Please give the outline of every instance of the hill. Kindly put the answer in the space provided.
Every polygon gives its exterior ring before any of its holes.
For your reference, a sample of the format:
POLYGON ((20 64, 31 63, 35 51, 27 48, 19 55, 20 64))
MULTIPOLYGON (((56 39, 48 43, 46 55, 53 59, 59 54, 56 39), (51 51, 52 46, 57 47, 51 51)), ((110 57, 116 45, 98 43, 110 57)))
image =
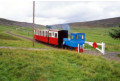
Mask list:
MULTIPOLYGON (((11 20, 3 19, 5 18, 0 18, 0 25, 8 25, 9 26, 10 25, 23 27, 32 27, 34 25, 32 23, 22 22, 15 21, 11 20)), ((41 25, 35 24, 35 27, 43 27, 45 26, 41 25)))
POLYGON ((68 24, 72 27, 113 27, 119 24, 120 24, 120 17, 115 17, 117 18, 111 18, 99 20, 90 21, 84 22, 78 22, 70 23, 68 24))

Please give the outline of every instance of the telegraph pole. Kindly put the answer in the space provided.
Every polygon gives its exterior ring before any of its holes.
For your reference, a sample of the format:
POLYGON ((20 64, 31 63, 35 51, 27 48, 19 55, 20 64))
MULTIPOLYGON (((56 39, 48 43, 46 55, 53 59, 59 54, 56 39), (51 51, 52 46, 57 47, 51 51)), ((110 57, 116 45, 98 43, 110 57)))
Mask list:
POLYGON ((34 21, 35 13, 35 1, 33 1, 33 48, 34 46, 34 25, 35 27, 34 23, 35 19, 34 21))

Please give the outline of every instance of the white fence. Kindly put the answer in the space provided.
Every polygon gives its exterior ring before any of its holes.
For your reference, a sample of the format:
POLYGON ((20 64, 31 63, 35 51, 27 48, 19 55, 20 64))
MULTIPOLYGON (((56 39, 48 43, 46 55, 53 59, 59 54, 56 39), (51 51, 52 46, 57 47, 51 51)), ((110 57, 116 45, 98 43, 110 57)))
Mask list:
MULTIPOLYGON (((96 49, 102 53, 104 56, 105 52, 105 43, 101 42, 103 43, 96 43, 97 45, 101 45, 101 49, 100 50, 97 46, 95 49, 96 49)), ((85 41, 85 43, 93 47, 93 42, 91 42, 85 41)))

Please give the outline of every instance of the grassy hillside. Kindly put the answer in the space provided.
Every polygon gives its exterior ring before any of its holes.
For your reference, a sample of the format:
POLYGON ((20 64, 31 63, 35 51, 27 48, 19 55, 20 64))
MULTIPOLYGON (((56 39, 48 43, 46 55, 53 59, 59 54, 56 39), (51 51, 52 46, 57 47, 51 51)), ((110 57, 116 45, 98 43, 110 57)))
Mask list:
MULTIPOLYGON (((114 39, 110 37, 108 33, 110 32, 112 28, 111 27, 109 28, 85 28, 71 27, 71 32, 78 32, 85 33, 86 37, 86 39, 85 37, 86 41, 97 42, 99 43, 104 42, 106 46, 105 45, 106 49, 104 50, 109 51, 119 51, 120 53, 120 40, 114 40, 114 39)), ((21 27, 23 28, 19 28, 16 30, 17 29, 13 30, 12 31, 12 32, 17 34, 22 35, 27 37, 32 38, 32 29, 31 28, 27 28, 21 27)), ((93 49, 91 46, 87 45, 85 45, 85 49, 93 49)))
MULTIPOLYGON (((11 25, 15 26, 24 27, 32 27, 34 25, 32 23, 22 22, 15 21, 2 18, 0 18, 0 25, 6 25, 11 26, 11 25)), ((45 26, 41 25, 35 24, 36 27, 43 27, 45 26)))
MULTIPOLYGON (((17 47, 22 47, 27 48, 25 47, 33 48, 32 44, 32 41, 27 40, 23 39, 13 36, 10 35, 6 33, 8 30, 15 31, 16 28, 20 28, 19 27, 13 26, 2 26, 4 25, 0 26, 0 46, 4 46, 17 47)), ((39 43, 35 42, 35 47, 34 48, 51 48, 49 47, 39 43)), ((29 28, 28 29, 29 31, 29 28)), ((21 30, 21 32, 22 32, 22 31, 21 30)))
MULTIPOLYGON (((105 44, 105 50, 108 51, 119 51, 120 53, 120 40, 115 40, 109 36, 109 32, 112 31, 110 30, 114 28, 109 27, 111 28, 84 28, 72 27, 71 31, 72 30, 71 32, 78 32, 85 33, 85 37, 86 41, 97 42, 99 43, 104 42, 105 44)), ((91 48, 87 45, 86 44, 87 48, 91 48)), ((117 27, 116 28, 117 30, 117 27)))
POLYGON ((114 27, 119 24, 120 24, 119 20, 120 22, 120 17, 114 17, 116 18, 111 18, 98 20, 91 21, 79 22, 69 23, 70 26, 75 27, 80 27, 84 28, 85 27, 89 28, 90 26, 90 28, 97 27, 114 27))
POLYGON ((54 50, 49 51, 45 50, 39 51, 31 51, 18 49, 16 50, 4 49, 0 49, 0 81, 120 81, 120 73, 119 66, 120 68, 120 63, 108 61, 104 59, 99 56, 93 56, 85 54, 79 54, 71 51, 59 50, 54 50))
MULTIPOLYGON (((77 52, 66 50, 60 50, 43 45, 39 43, 35 43, 35 47, 33 48, 46 48, 46 50, 40 50, 36 51, 34 50, 16 49, 10 49, 0 48, 0 81, 120 81, 120 72, 119 67, 120 69, 120 63, 106 60, 100 56, 96 56, 84 54, 78 54, 77 52), (51 50, 47 50, 48 47, 51 50)), ((22 35, 31 38, 32 36, 32 29, 28 28, 23 28, 25 27, 20 28, 15 26, 0 26, 0 46, 20 47, 23 48, 23 47, 32 48, 32 42, 27 40, 23 39, 10 35, 6 34, 6 31, 10 30, 14 33, 22 35), (27 34, 29 33, 27 31, 31 32, 31 33, 27 34)), ((110 40, 114 42, 116 42, 116 40, 111 39, 107 41, 107 40, 109 37, 107 31, 111 30, 109 29, 90 29, 80 29, 75 28, 71 31, 74 32, 85 32, 86 34, 86 39, 90 41, 95 41, 98 39, 100 40, 97 42, 105 41, 106 39, 106 48, 108 52, 109 51, 119 51, 119 48, 118 50, 114 49, 119 43, 120 42, 115 43, 115 47, 112 43, 109 42, 110 40), (108 45, 112 46, 112 48, 108 49, 110 47, 108 45), (96 38, 99 37, 101 38, 96 38), (103 39, 102 37, 103 35, 103 39)))

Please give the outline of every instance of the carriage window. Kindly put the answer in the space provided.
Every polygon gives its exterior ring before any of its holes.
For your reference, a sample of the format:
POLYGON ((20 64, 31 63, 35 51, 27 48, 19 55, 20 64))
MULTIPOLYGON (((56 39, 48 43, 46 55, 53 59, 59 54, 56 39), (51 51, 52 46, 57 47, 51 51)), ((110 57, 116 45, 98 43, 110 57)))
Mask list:
POLYGON ((39 36, 39 32, 38 30, 38 34, 39 36))
POLYGON ((84 39, 84 35, 83 36, 82 34, 81 39, 84 39))
POLYGON ((36 30, 36 35, 38 35, 37 32, 36 30))
POLYGON ((44 35, 44 30, 42 35, 43 37, 44 35))
POLYGON ((41 32, 41 37, 42 35, 42 30, 41 32))
POLYGON ((46 30, 46 38, 48 36, 48 32, 46 30))
POLYGON ((39 35, 41 35, 41 31, 40 30, 39 35))
POLYGON ((51 33, 49 33, 49 37, 51 37, 51 33))
POLYGON ((52 34, 52 37, 54 37, 54 31, 52 34))
POLYGON ((55 38, 57 38, 57 33, 55 33, 55 38))
POLYGON ((71 34, 70 39, 74 39, 74 35, 73 37, 71 34))
POLYGON ((46 32, 44 30, 44 36, 46 36, 46 32))
POLYGON ((78 39, 78 35, 76 35, 76 39, 78 39))

